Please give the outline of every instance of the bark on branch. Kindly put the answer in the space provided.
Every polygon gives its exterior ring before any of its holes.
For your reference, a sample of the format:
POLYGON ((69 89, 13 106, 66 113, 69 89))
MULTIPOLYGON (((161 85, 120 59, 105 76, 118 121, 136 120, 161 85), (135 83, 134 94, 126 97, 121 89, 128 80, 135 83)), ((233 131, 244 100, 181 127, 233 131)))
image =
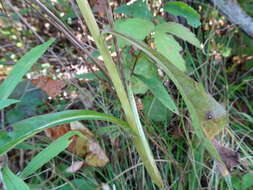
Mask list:
POLYGON ((217 6, 223 14, 227 16, 228 20, 232 23, 236 25, 246 32, 252 39, 253 37, 253 20, 250 16, 245 13, 237 2, 236 0, 211 0, 215 6, 217 6))

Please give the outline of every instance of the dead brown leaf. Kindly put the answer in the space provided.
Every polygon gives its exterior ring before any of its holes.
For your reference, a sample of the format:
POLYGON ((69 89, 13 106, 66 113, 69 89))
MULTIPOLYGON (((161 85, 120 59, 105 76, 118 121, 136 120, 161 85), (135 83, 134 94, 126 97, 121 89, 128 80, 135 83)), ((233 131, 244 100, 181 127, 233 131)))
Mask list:
POLYGON ((68 132, 69 130, 70 132, 70 128, 69 124, 62 124, 64 125, 60 125, 50 128, 46 129, 45 132, 47 136, 53 139, 56 139, 62 136, 68 132))
POLYGON ((69 147, 69 151, 70 151, 81 157, 85 157, 85 161, 87 165, 98 167, 102 167, 106 165, 109 161, 109 160, 105 153, 102 149, 98 143, 94 138, 94 136, 89 129, 88 129, 79 122, 72 122, 70 125, 72 130, 81 132, 81 133, 86 137, 88 138, 84 139, 82 137, 74 136, 73 141, 71 144, 71 147, 69 147))
POLYGON ((228 169, 230 170, 240 164, 240 158, 239 153, 232 150, 223 146, 219 143, 220 142, 216 140, 212 140, 212 142, 218 151, 221 157, 221 158, 228 169))
POLYGON ((109 161, 109 160, 105 153, 101 148, 99 144, 93 139, 89 139, 87 145, 87 151, 88 153, 85 158, 86 163, 91 166, 101 167, 106 165, 109 161))
POLYGON ((41 76, 36 79, 33 79, 32 82, 33 84, 39 88, 40 88, 47 93, 50 97, 54 98, 61 93, 61 91, 66 85, 64 81, 60 80, 54 80, 47 76, 41 76))
POLYGON ((85 138, 77 136, 72 136, 72 141, 67 150, 79 156, 84 158, 87 165, 98 167, 102 167, 106 165, 109 161, 109 160, 102 148, 100 147, 99 143, 95 140, 94 135, 90 130, 85 127, 82 123, 78 122, 72 122, 70 125, 68 124, 61 125, 48 129, 45 130, 47 136, 51 138, 56 139, 67 133, 69 131, 78 131, 82 133, 85 137, 85 138))

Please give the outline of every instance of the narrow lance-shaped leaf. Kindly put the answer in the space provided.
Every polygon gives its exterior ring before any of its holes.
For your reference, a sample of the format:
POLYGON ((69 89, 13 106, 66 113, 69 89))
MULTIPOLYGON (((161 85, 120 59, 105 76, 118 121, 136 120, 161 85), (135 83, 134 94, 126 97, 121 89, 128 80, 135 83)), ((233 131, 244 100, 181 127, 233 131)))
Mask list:
POLYGON ((110 33, 122 38, 131 43, 136 47, 143 51, 149 56, 161 67, 176 85, 186 104, 189 110, 195 132, 199 139, 207 149, 213 157, 222 162, 219 154, 214 146, 211 141, 214 137, 222 131, 227 124, 227 115, 225 110, 215 99, 205 92, 204 88, 198 83, 193 80, 178 69, 163 56, 156 51, 150 48, 145 44, 141 42, 135 40, 129 37, 114 31, 107 31, 110 33))
POLYGON ((34 117, 18 122, 7 128, 7 131, 3 130, 0 130, 0 155, 5 153, 20 143, 36 134, 37 133, 42 131, 47 128, 62 124, 80 120, 102 120, 110 122, 128 129, 130 129, 127 123, 121 120, 107 114, 99 113, 94 111, 82 110, 69 110, 66 111, 38 116, 34 117))
POLYGON ((49 161, 67 148, 70 144, 72 142, 71 137, 75 135, 83 136, 82 135, 80 132, 76 131, 70 131, 53 142, 46 148, 35 156, 28 164, 24 169, 20 175, 20 177, 24 178, 30 175, 40 168, 49 161))
POLYGON ((4 186, 6 190, 30 190, 30 189, 26 183, 25 185, 25 182, 13 173, 8 167, 4 167, 1 172, 2 174, 2 178, 4 186))
POLYGON ((50 40, 32 49, 23 56, 17 63, 12 70, 8 76, 0 86, 0 100, 2 100, 6 99, 10 95, 17 85, 22 79, 23 77, 31 68, 44 53, 48 48, 54 41, 54 39, 50 39, 50 40))
MULTIPOLYGON (((134 116, 136 122, 136 126, 138 131, 138 136, 134 136, 133 139, 133 141, 137 150, 142 157, 142 160, 151 178, 151 179, 155 179, 158 181, 154 181, 158 184, 163 182, 158 169, 156 166, 156 164, 154 158, 147 140, 141 123, 140 120, 136 104, 134 96, 131 88, 131 84, 130 83, 127 87, 130 104, 132 108, 134 116)), ((162 186, 164 184, 161 184, 161 185, 162 186)))

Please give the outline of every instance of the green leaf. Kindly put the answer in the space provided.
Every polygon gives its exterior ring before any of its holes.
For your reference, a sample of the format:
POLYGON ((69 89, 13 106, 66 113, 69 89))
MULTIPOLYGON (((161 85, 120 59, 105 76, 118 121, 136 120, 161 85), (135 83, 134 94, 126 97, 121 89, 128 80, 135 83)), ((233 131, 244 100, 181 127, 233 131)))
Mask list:
POLYGON ((241 179, 237 178, 239 177, 233 176, 232 176, 231 180, 233 188, 236 190, 243 190, 241 183, 241 179))
MULTIPOLYGON (((146 55, 141 55, 138 59, 134 68, 134 73, 138 75, 138 74, 140 75, 144 74, 150 78, 154 78, 158 80, 159 78, 157 67, 150 61, 146 55)), ((142 81, 135 76, 132 76, 131 79, 132 89, 134 94, 144 94, 147 92, 148 88, 142 81)), ((128 64, 130 64, 129 62, 128 64)))
POLYGON ((186 75, 170 62, 162 55, 156 51, 150 48, 145 44, 122 34, 113 31, 109 31, 109 33, 126 40, 145 53, 156 62, 159 67, 168 75, 177 87, 185 102, 190 113, 191 118, 193 127, 198 138, 200 142, 201 142, 214 158, 223 163, 220 156, 218 152, 212 143, 211 140, 222 131, 227 124, 227 114, 225 110, 210 94, 206 93, 202 85, 198 83, 186 75))
POLYGON ((76 178, 78 179, 74 179, 69 181, 68 180, 68 184, 65 185, 57 188, 57 190, 72 190, 73 188, 73 186, 74 185, 77 189, 81 190, 82 189, 89 190, 93 190, 97 189, 97 185, 93 183, 89 180, 85 180, 84 178, 76 178), (73 185, 71 186, 69 183, 74 184, 73 185))
POLYGON ((35 156, 28 164, 21 173, 20 176, 21 178, 25 178, 33 173, 40 168, 49 161, 63 151, 69 146, 72 141, 70 138, 75 135, 77 135, 82 136, 80 132, 76 131, 71 131, 60 137, 53 142, 46 148, 35 156))
POLYGON ((198 12, 188 5, 186 3, 178 1, 170 1, 172 2, 167 2, 163 9, 169 13, 175 16, 179 16, 184 17, 187 21, 189 25, 196 28, 200 26, 201 25, 200 20, 200 14, 199 16, 198 12))
POLYGON ((253 173, 248 173, 244 175, 242 179, 242 188, 243 190, 247 190, 248 188, 253 187, 253 173))
POLYGON ((196 38, 195 34, 194 34, 187 28, 180 24, 172 22, 167 22, 169 23, 163 23, 156 26, 155 30, 160 32, 161 33, 169 33, 175 35, 175 36, 184 40, 199 48, 200 48, 200 43, 198 39, 196 38))
POLYGON ((150 19, 149 20, 152 18, 152 15, 150 11, 146 2, 147 1, 139 0, 138 0, 133 3, 129 5, 125 5, 125 4, 118 7, 114 12, 120 14, 118 13, 122 13, 126 15, 126 16, 130 16, 136 18, 150 19))
POLYGON ((147 76, 148 77, 141 75, 134 75, 137 76, 145 85, 149 86, 148 87, 156 98, 166 107, 173 112, 177 114, 179 114, 177 107, 172 99, 163 85, 161 81, 155 78, 151 78, 147 76))
POLYGON ((23 180, 18 177, 13 173, 12 172, 8 167, 4 167, 2 171, 2 175, 3 183, 5 187, 6 190, 30 190, 27 184, 25 184, 23 180))
POLYGON ((150 96, 145 96, 143 100, 144 109, 144 113, 146 117, 153 121, 157 121, 157 122, 161 121, 165 121, 170 119, 170 115, 168 110, 157 98, 150 96))
POLYGON ((11 105, 16 103, 20 101, 18 100, 10 99, 6 99, 4 100, 0 100, 0 110, 11 105))
POLYGON ((137 136, 133 138, 133 142, 138 152, 142 157, 142 160, 152 180, 161 188, 163 185, 162 179, 159 172, 158 167, 157 169, 156 164, 145 134, 140 120, 136 104, 135 100, 131 87, 131 82, 127 87, 128 95, 131 107, 133 111, 134 117, 138 131, 138 138, 137 136))
POLYGON ((14 108, 6 112, 6 120, 10 123, 14 123, 26 118, 28 118, 39 114, 40 109, 37 109, 38 107, 43 105, 48 96, 47 95, 44 91, 34 86, 30 80, 24 80, 18 84, 12 93, 9 97, 12 98, 21 100, 20 101, 20 102, 16 104, 14 108))
POLYGON ((159 52, 163 55, 170 61, 174 64, 182 71, 186 71, 185 61, 184 60, 180 53, 181 50, 182 52, 182 49, 180 45, 178 43, 173 37, 173 36, 162 33, 158 31, 155 32, 154 39, 155 46, 158 52, 159 52))
MULTIPOLYGON (((114 29, 119 32, 127 35, 132 37, 137 40, 144 40, 146 36, 150 34, 154 29, 154 24, 150 21, 139 18, 131 18, 127 19, 123 19, 115 21, 114 25, 114 29)), ((119 46, 122 47, 125 45, 129 45, 126 43, 124 43, 124 41, 119 40, 119 46)))
POLYGON ((0 86, 0 100, 7 99, 9 95, 10 95, 17 85, 22 79, 23 77, 31 68, 44 53, 48 48, 54 41, 54 39, 50 39, 50 40, 32 49, 23 56, 17 63, 12 70, 8 76, 0 86))
POLYGON ((30 118, 16 123, 12 125, 10 131, 0 131, 0 155, 5 153, 19 144, 25 140, 31 137, 37 133, 54 126, 80 120, 104 120, 129 129, 128 124, 121 120, 107 114, 99 113, 94 111, 82 110, 70 110, 56 113, 47 114, 30 118))

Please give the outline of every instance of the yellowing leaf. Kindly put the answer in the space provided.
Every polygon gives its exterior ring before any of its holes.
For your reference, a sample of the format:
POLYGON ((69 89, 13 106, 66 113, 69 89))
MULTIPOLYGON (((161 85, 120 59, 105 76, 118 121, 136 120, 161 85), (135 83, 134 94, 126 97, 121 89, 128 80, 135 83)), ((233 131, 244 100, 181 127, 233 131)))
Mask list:
POLYGON ((87 164, 91 166, 100 167, 101 167, 105 166, 109 161, 105 153, 102 149, 98 143, 94 138, 94 136, 89 129, 88 129, 81 123, 77 121, 75 122, 70 123, 71 129, 71 130, 80 132, 86 137, 85 139, 79 136, 75 136, 73 139, 73 145, 72 143, 68 150, 80 156, 85 158, 86 165, 87 164))
POLYGON ((60 125, 52 128, 46 129, 46 135, 54 139, 57 139, 70 131, 77 131, 84 135, 85 138, 82 137, 77 135, 73 136, 71 144, 68 147, 68 151, 69 151, 85 159, 86 164, 97 167, 102 167, 108 163, 109 161, 105 153, 100 146, 97 141, 96 141, 93 133, 81 123, 77 121, 73 122, 71 122, 69 126, 69 124, 60 125))

